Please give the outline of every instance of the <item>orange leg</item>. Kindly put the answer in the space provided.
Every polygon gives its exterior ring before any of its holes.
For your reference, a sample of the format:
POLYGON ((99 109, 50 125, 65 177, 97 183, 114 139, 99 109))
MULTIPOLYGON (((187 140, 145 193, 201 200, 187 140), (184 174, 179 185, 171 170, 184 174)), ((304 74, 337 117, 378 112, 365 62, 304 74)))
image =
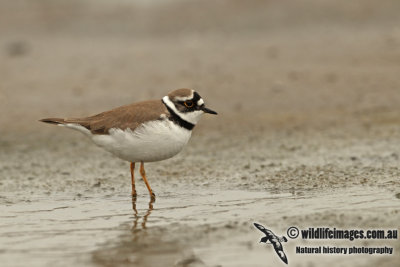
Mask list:
POLYGON ((142 162, 141 161, 140 173, 143 179, 148 190, 152 200, 155 200, 155 195, 152 190, 147 180, 144 167, 144 163, 142 162))
POLYGON ((134 175, 135 163, 133 162, 131 162, 130 167, 131 175, 132 191, 132 197, 136 198, 137 194, 136 195, 135 182, 134 175))

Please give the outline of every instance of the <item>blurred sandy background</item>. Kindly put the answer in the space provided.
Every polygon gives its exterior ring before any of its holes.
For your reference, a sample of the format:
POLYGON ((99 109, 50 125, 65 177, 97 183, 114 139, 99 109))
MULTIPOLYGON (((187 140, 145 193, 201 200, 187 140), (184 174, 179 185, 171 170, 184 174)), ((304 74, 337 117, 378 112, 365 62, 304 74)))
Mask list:
MULTIPOLYGON (((156 233, 132 231, 135 243, 128 229, 118 246, 103 246, 85 253, 92 257, 75 265, 124 266, 135 263, 139 266, 158 266, 159 262, 179 266, 261 266, 281 264, 271 248, 257 251, 258 233, 248 226, 256 220, 283 234, 289 225, 328 225, 345 228, 364 227, 398 228, 399 215, 400 85, 400 0, 373 1, 368 0, 228 1, 63 0, 0 0, 0 200, 7 208, 1 235, 9 243, 1 249, 6 265, 19 266, 18 257, 38 266, 49 265, 61 247, 51 257, 38 254, 31 255, 14 243, 16 237, 8 234, 12 225, 22 227, 27 215, 15 213, 23 203, 39 203, 42 197, 56 206, 66 203, 72 209, 66 214, 82 214, 72 207, 79 206, 82 195, 94 206, 103 195, 129 195, 129 166, 95 147, 79 134, 37 122, 44 117, 76 117, 90 115, 132 102, 161 97, 171 90, 184 87, 197 89, 209 106, 220 113, 217 117, 205 116, 195 130, 188 147, 177 158, 147 166, 149 180, 159 197, 147 223, 149 229, 157 229, 156 233), (217 195, 215 203, 222 203, 233 196, 223 190, 242 190, 236 195, 239 202, 226 209, 226 218, 220 218, 214 213, 218 206, 203 201, 202 194, 217 195), (260 206, 247 206, 240 201, 253 192, 278 194, 276 204, 260 197, 260 206), (183 202, 205 210, 177 211, 173 207, 183 202), (186 214, 198 214, 193 225, 183 223, 186 214), (56 194, 73 195, 74 200, 61 199, 56 194), (267 212, 270 205, 275 206, 274 215, 267 212), (236 214, 242 203, 247 208, 236 214), (202 224, 205 216, 211 220, 202 224)), ((316 266, 322 262, 344 266, 396 266, 400 255, 386 257, 344 257, 300 258, 294 254, 294 245, 287 244, 290 263, 302 266, 316 266)), ((41 244, 48 249, 53 248, 50 213, 47 225, 43 219, 37 225, 49 238, 31 245, 41 244)), ((104 211, 110 218, 124 206, 123 202, 104 211)), ((71 249, 83 233, 79 232, 77 239, 59 241, 71 249)), ((88 231, 86 240, 97 240, 88 231)), ((98 222, 95 217, 90 217, 93 224, 98 222)), ((127 230, 120 226, 112 229, 127 230)))
POLYGON ((325 126, 347 123, 398 123, 400 54, 399 1, 316 1, 306 0, 290 2, 282 1, 77 1, 1 1, 0 20, 1 41, 0 90, 2 132, 21 130, 50 131, 35 121, 44 116, 78 116, 92 114, 123 104, 150 98, 159 98, 175 88, 192 87, 198 90, 210 104, 222 114, 217 123, 202 123, 202 127, 210 126, 211 131, 238 126, 231 119, 239 118, 255 125, 268 127, 284 124, 289 127, 317 121, 325 126))

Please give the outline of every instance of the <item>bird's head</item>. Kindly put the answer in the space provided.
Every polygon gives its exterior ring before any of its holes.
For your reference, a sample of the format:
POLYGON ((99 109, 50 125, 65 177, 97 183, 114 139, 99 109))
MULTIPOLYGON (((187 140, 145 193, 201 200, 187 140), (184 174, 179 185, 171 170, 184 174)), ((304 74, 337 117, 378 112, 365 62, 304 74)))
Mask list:
POLYGON ((200 120, 201 116, 205 113, 214 114, 218 113, 206 107, 204 101, 196 91, 191 89, 178 89, 171 92, 166 96, 162 100, 164 104, 178 116, 182 119, 194 125, 200 120))
POLYGON ((261 237, 260 243, 267 243, 268 239, 268 237, 266 236, 262 238, 261 237))

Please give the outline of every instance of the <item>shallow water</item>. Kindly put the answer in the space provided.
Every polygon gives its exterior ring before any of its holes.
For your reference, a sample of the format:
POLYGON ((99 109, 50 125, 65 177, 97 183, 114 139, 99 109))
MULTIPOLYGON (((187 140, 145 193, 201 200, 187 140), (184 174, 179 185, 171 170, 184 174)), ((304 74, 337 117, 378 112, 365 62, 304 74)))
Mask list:
MULTIPOLYGON (((118 265, 137 263, 144 266, 157 266, 157 262, 185 265, 185 260, 192 264, 211 266, 265 266, 265 260, 270 259, 272 264, 279 261, 273 253, 272 249, 265 249, 257 243, 261 233, 252 228, 252 223, 256 221, 269 226, 282 236, 293 221, 302 226, 307 227, 319 222, 311 217, 319 214, 339 212, 345 214, 353 211, 362 212, 363 216, 371 213, 384 212, 399 206, 397 198, 383 189, 366 187, 362 188, 358 187, 331 191, 276 194, 265 192, 205 190, 175 194, 169 193, 159 196, 154 204, 142 195, 134 204, 128 195, 116 195, 89 197, 72 197, 68 195, 33 196, 27 201, 6 204, 2 209, 0 217, 0 260, 3 266, 23 266, 29 262, 30 266, 49 266, 54 264, 58 266, 85 265, 107 265, 111 261, 118 265)), ((299 257, 298 263, 311 260, 294 255, 293 245, 288 245, 287 254, 292 261, 299 257)), ((12 199, 12 195, 3 194, 2 198, 5 204, 8 198, 12 199)), ((369 258, 351 257, 355 262, 369 258)), ((355 222, 340 222, 348 227, 355 222)), ((322 260, 329 262, 334 258, 326 257, 322 260)))

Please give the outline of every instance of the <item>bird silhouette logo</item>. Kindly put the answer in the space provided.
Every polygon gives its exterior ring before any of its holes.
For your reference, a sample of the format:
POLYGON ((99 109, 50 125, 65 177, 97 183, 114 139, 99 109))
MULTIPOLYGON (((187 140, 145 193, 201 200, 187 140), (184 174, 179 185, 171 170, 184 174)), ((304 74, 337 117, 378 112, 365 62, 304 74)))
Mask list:
POLYGON ((286 256, 283 250, 283 246, 282 246, 281 242, 286 242, 288 241, 286 237, 285 236, 279 237, 275 235, 272 231, 259 224, 255 223, 254 222, 254 226, 266 235, 265 236, 261 238, 260 243, 272 244, 276 252, 280 258, 284 263, 288 264, 288 261, 286 256))

